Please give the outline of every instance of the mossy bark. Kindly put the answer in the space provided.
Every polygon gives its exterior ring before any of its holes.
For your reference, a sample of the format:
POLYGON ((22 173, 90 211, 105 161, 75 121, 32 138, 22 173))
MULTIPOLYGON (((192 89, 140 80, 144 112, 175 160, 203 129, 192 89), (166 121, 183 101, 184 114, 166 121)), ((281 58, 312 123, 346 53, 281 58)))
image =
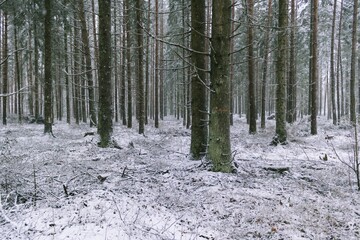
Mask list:
POLYGON ((210 75, 211 83, 210 106, 209 141, 208 157, 213 162, 213 171, 230 172, 233 170, 231 161, 232 161, 231 151, 230 134, 230 75, 229 77, 230 56, 231 4, 231 0, 213 0, 212 25, 212 33, 211 70, 210 75))

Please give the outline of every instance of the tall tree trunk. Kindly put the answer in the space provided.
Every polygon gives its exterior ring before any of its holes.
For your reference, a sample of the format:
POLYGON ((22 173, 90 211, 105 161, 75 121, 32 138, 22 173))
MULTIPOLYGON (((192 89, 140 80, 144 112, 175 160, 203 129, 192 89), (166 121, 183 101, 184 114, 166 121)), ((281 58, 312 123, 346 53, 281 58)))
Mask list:
POLYGON ((311 134, 316 136, 317 132, 317 123, 318 99, 317 101, 318 95, 318 52, 317 48, 318 44, 317 40, 318 28, 318 0, 312 0, 312 26, 312 39, 311 46, 312 52, 311 65, 312 63, 311 70, 311 134))
POLYGON ((341 68, 340 70, 341 58, 341 32, 342 28, 343 10, 343 2, 345 1, 341 1, 340 11, 340 15, 338 31, 338 36, 337 63, 337 69, 336 73, 337 83, 337 99, 338 123, 340 123, 340 117, 344 115, 343 103, 343 99, 342 95, 343 92, 342 81, 340 81, 340 76, 341 68), (340 82, 341 84, 341 92, 340 89, 340 82))
POLYGON ((20 124, 22 121, 22 105, 21 88, 22 86, 20 66, 19 54, 18 47, 19 49, 18 42, 18 37, 17 28, 15 25, 14 30, 14 42, 16 50, 15 53, 15 64, 16 74, 17 96, 17 106, 18 120, 20 124))
POLYGON ((213 0, 212 17, 212 31, 211 70, 210 74, 211 82, 210 105, 209 145, 208 154, 209 159, 213 162, 213 171, 227 172, 231 172, 233 168, 231 163, 232 159, 230 137, 230 95, 230 78, 229 74, 230 56, 229 57, 230 49, 231 21, 231 0, 213 0))
POLYGON ((290 42, 290 53, 289 70, 288 93, 287 102, 288 106, 287 111, 287 122, 289 123, 293 123, 296 119, 296 110, 297 96, 297 92, 296 65, 296 60, 297 62, 296 55, 296 28, 297 30, 296 23, 296 5, 295 0, 291 0, 291 19, 290 42))
POLYGON ((286 74, 287 52, 287 48, 288 34, 287 30, 288 24, 288 0, 280 0, 278 5, 279 9, 278 22, 279 29, 278 30, 278 50, 277 54, 276 75, 277 82, 276 95, 276 136, 272 143, 277 144, 286 144, 287 139, 286 122, 286 74))
POLYGON ((127 16, 126 18, 127 13, 126 6, 123 6, 123 14, 122 31, 123 29, 122 38, 122 44, 123 48, 121 48, 121 62, 122 60, 121 67, 121 84, 120 105, 120 109, 122 121, 122 123, 125 127, 127 125, 126 110, 126 105, 125 107, 126 101, 126 65, 127 51, 125 48, 127 39, 126 36, 126 30, 127 32, 126 26, 126 22, 127 16))
POLYGON ((118 51, 117 37, 118 39, 117 33, 118 35, 117 29, 118 25, 117 14, 117 4, 116 0, 113 4, 113 16, 114 14, 113 21, 113 26, 114 30, 113 39, 114 48, 113 55, 114 61, 113 59, 114 77, 114 116, 116 124, 119 120, 119 106, 118 95, 119 91, 118 89, 119 85, 118 72, 118 51))
POLYGON ((270 29, 272 22, 272 0, 268 0, 267 24, 264 41, 265 46, 264 47, 264 56, 262 81, 261 100, 261 128, 265 129, 265 125, 266 105, 266 97, 267 81, 268 63, 269 47, 270 29))
POLYGON ((70 90, 69 77, 68 72, 69 74, 68 57, 68 44, 67 40, 68 36, 66 31, 64 31, 64 43, 65 61, 64 60, 65 67, 65 79, 66 97, 66 121, 69 125, 71 122, 71 115, 70 98, 70 90))
POLYGON ((357 56, 356 52, 357 48, 357 26, 358 18, 357 20, 358 12, 358 0, 354 0, 353 14, 352 31, 352 40, 351 57, 351 61, 350 82, 350 120, 352 124, 356 124, 356 108, 355 91, 355 87, 356 67, 356 60, 357 56))
POLYGON ((155 128, 158 128, 159 126, 159 44, 158 39, 159 35, 158 12, 158 0, 155 0, 155 75, 154 82, 155 80, 154 93, 154 97, 155 107, 154 111, 155 123, 155 128))
POLYGON ((208 117, 207 113, 206 94, 206 77, 205 69, 207 68, 205 58, 205 50, 206 52, 205 44, 206 40, 205 29, 205 10, 206 12, 205 4, 205 0, 191 0, 191 25, 192 29, 191 34, 191 49, 194 51, 191 56, 193 67, 191 75, 192 76, 191 83, 191 112, 192 116, 191 121, 191 141, 190 152, 193 159, 201 159, 206 153, 208 134, 208 126, 207 121, 208 117))
POLYGON ((8 110, 7 106, 7 102, 8 98, 6 95, 8 92, 8 60, 6 59, 8 56, 8 16, 6 10, 3 14, 4 16, 4 20, 3 39, 3 56, 4 62, 2 67, 3 73, 3 80, 2 78, 3 83, 2 85, 3 89, 3 93, 5 96, 3 98, 3 108, 2 115, 3 125, 7 125, 7 110, 8 110))
POLYGON ((52 76, 51 72, 52 68, 52 54, 51 56, 52 50, 51 46, 52 28, 52 14, 51 10, 52 6, 52 0, 46 0, 45 3, 45 17, 44 28, 45 26, 44 33, 45 59, 44 68, 45 66, 44 73, 45 71, 44 82, 44 133, 52 134, 52 122, 53 124, 52 117, 52 76))
POLYGON ((336 90, 335 81, 335 62, 334 58, 335 38, 335 28, 336 20, 335 22, 336 16, 336 12, 337 0, 334 0, 333 15, 332 23, 331 42, 330 61, 330 69, 331 89, 331 103, 333 116, 332 114, 333 122, 333 124, 336 125, 337 123, 336 105, 335 96, 335 88, 336 90))
POLYGON ((113 104, 112 99, 111 76, 111 4, 111 0, 99 0, 99 23, 98 27, 99 31, 99 81, 99 117, 98 132, 100 136, 100 140, 99 147, 109 147, 111 143, 111 139, 113 128, 112 118, 113 114, 112 108, 113 104))
POLYGON ((34 116, 35 114, 35 119, 39 119, 40 113, 39 86, 40 79, 39 74, 39 51, 38 47, 39 43, 38 44, 37 30, 37 26, 36 28, 37 23, 36 22, 32 23, 34 24, 33 29, 34 27, 34 101, 35 109, 34 116))
POLYGON ((248 81, 249 112, 249 133, 251 134, 255 134, 257 130, 256 127, 256 117, 257 113, 256 109, 255 82, 255 74, 254 47, 253 40, 254 31, 252 25, 253 25, 252 20, 253 22, 254 12, 254 4, 253 0, 247 0, 247 28, 248 34, 247 32, 248 38, 248 60, 247 58, 248 66, 248 77, 249 83, 248 81))
POLYGON ((128 128, 132 128, 132 80, 131 53, 131 45, 132 47, 131 35, 130 28, 131 30, 130 17, 130 1, 126 0, 125 4, 126 8, 125 23, 126 21, 126 38, 127 42, 126 46, 127 66, 127 87, 128 85, 127 93, 128 97, 127 101, 127 117, 128 115, 127 126, 128 128))
POLYGON ((88 95, 89 107, 90 123, 90 127, 96 126, 97 122, 95 105, 94 84, 92 71, 91 54, 89 40, 89 36, 86 24, 85 12, 84 8, 84 4, 83 0, 79 0, 79 16, 81 23, 81 30, 82 40, 85 58, 86 74, 87 83, 88 95))
POLYGON ((136 0, 135 4, 136 10, 136 15, 137 29, 136 27, 137 35, 137 50, 138 54, 137 61, 138 59, 137 84, 137 90, 138 88, 137 95, 137 101, 139 128, 138 133, 140 134, 144 134, 144 84, 143 63, 143 40, 142 19, 143 4, 142 0, 136 0))
MULTIPOLYGON (((150 74, 149 70, 151 61, 150 54, 150 35, 148 34, 146 34, 146 52, 145 79, 145 95, 144 106, 145 104, 144 111, 144 120, 145 124, 148 124, 148 116, 149 98, 149 88, 150 78, 150 74)), ((147 21, 147 23, 146 28, 149 33, 150 31, 150 17, 151 17, 150 13, 151 9, 151 1, 148 1, 147 21)))

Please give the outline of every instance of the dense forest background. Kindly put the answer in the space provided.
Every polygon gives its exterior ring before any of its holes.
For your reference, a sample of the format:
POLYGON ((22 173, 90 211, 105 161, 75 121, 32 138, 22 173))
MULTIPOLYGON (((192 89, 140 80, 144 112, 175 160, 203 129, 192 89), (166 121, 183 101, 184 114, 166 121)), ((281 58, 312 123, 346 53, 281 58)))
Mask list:
POLYGON ((192 130, 191 153, 196 160, 207 154, 215 162, 223 162, 214 169, 220 171, 231 171, 230 167, 223 168, 219 166, 231 160, 231 151, 228 122, 232 125, 234 115, 246 116, 250 134, 257 133, 257 124, 265 128, 267 118, 275 118, 277 123, 272 144, 287 144, 286 124, 310 116, 311 134, 317 134, 317 116, 324 115, 336 125, 343 121, 356 122, 359 98, 357 75, 357 18, 358 6, 357 1, 304 0, 260 1, 192 1, 186 0, 122 1, 96 0, 68 1, 5 0, 0 3, 1 89, 1 111, 4 126, 10 117, 17 118, 19 122, 30 121, 44 123, 44 131, 53 134, 52 125, 55 120, 78 124, 82 122, 98 127, 98 131, 101 136, 100 146, 111 146, 112 124, 118 122, 130 128, 134 127, 133 117, 138 124, 139 133, 144 134, 144 125, 153 124, 158 129, 164 117, 170 115, 183 120, 183 125, 192 130))

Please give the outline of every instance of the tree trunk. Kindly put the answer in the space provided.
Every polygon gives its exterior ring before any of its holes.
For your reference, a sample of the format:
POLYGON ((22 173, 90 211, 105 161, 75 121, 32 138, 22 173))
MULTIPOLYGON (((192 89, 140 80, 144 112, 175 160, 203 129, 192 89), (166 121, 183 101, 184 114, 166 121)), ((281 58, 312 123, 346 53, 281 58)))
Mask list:
POLYGON ((342 26, 343 12, 343 2, 345 1, 341 1, 340 12, 339 26, 338 29, 339 29, 338 34, 338 41, 337 60, 337 76, 336 74, 337 82, 337 97, 338 119, 338 123, 340 123, 340 117, 344 115, 343 100, 343 85, 341 80, 340 82, 340 77, 341 67, 340 68, 341 60, 341 35, 342 26), (341 92, 340 89, 340 84, 341 82, 341 92))
POLYGON ((249 83, 248 81, 249 112, 249 133, 251 134, 255 134, 257 130, 256 125, 256 117, 257 113, 256 111, 256 107, 255 78, 255 73, 254 48, 253 44, 254 38, 253 40, 254 31, 252 26, 252 22, 254 15, 254 4, 253 0, 248 0, 247 3, 247 27, 248 43, 247 41, 248 47, 248 77, 249 83))
POLYGON ((197 160, 202 158, 206 153, 208 133, 208 126, 207 121, 208 117, 207 113, 206 94, 206 88, 205 84, 206 78, 205 71, 206 67, 205 62, 205 44, 206 40, 205 33, 205 0, 191 0, 191 25, 192 29, 191 34, 191 49, 195 51, 191 56, 193 67, 191 75, 192 76, 191 83, 191 112, 192 116, 191 121, 191 144, 190 151, 192 158, 197 160))
POLYGON ((44 133, 52 134, 52 122, 53 124, 52 117, 52 74, 51 70, 52 66, 52 58, 51 52, 52 54, 51 42, 52 24, 51 17, 52 19, 51 11, 52 5, 51 7, 52 0, 46 0, 45 3, 45 20, 44 25, 45 29, 44 32, 45 60, 44 64, 45 69, 44 70, 45 74, 44 79, 44 133))
POLYGON ((318 25, 318 0, 312 0, 312 34, 312 38, 311 47, 312 51, 311 64, 312 64, 311 69, 311 134, 316 136, 317 132, 317 123, 318 99, 318 54, 317 45, 318 45, 317 41, 318 25))
POLYGON ((229 55, 230 51, 231 19, 231 0, 213 0, 212 17, 212 32, 211 65, 210 80, 211 78, 210 111, 209 142, 208 157, 213 162, 213 171, 228 172, 232 172, 233 168, 231 163, 232 159, 230 137, 230 98, 229 94, 230 90, 230 80, 229 71, 230 59, 229 55))
POLYGON ((331 89, 331 103, 333 116, 332 114, 333 122, 334 126, 335 125, 338 123, 337 120, 336 108, 335 93, 336 86, 335 85, 335 62, 334 58, 335 38, 335 26, 336 22, 335 20, 336 16, 336 12, 337 0, 334 0, 333 15, 332 24, 331 41, 330 60, 330 69, 331 89))
POLYGON ((287 111, 287 123, 291 123, 295 122, 296 118, 296 113, 297 91, 296 66, 296 60, 297 62, 296 55, 296 28, 297 30, 296 23, 296 7, 295 0, 291 0, 291 19, 290 42, 290 53, 289 70, 288 93, 287 102, 288 106, 287 111))
POLYGON ((100 140, 99 147, 109 147, 111 143, 111 139, 113 128, 112 118, 113 114, 112 109, 113 104, 112 99, 111 76, 111 3, 110 5, 111 0, 99 0, 99 67, 99 117, 98 132, 100 136, 100 140))
POLYGON ((120 111, 122 120, 122 124, 125 126, 127 125, 126 110, 126 105, 125 107, 126 101, 126 65, 127 51, 124 47, 126 46, 127 37, 126 39, 126 18, 127 20, 126 14, 127 16, 126 6, 123 6, 123 14, 122 31, 123 29, 122 36, 122 46, 124 46, 121 50, 121 82, 120 107, 120 111))
POLYGON ((127 122, 127 126, 128 128, 132 128, 132 81, 131 54, 131 36, 130 31, 131 27, 130 20, 130 2, 131 1, 127 0, 125 2, 126 12, 124 20, 125 20, 126 24, 126 41, 127 41, 126 45, 127 49, 126 51, 127 69, 127 85, 128 89, 127 96, 128 94, 127 105, 127 115, 128 119, 127 122))
POLYGON ((142 16, 143 4, 142 0, 136 0, 135 4, 136 10, 136 15, 137 29, 136 27, 137 35, 136 33, 137 39, 137 50, 138 54, 137 61, 138 59, 137 83, 137 87, 138 91, 137 92, 138 114, 139 128, 138 133, 140 134, 144 134, 144 84, 143 63, 143 39, 142 20, 142 16))
MULTIPOLYGON (((3 94, 6 95, 8 92, 8 60, 6 59, 8 56, 8 17, 7 12, 3 12, 4 17, 4 21, 3 38, 3 58, 5 61, 3 64, 2 68, 3 72, 3 80, 2 78, 3 84, 2 83, 3 88, 3 94)), ((5 96, 3 98, 3 108, 2 115, 3 125, 7 125, 7 102, 8 98, 9 97, 5 96)))
POLYGON ((17 28, 15 25, 14 30, 14 42, 16 50, 15 55, 15 67, 16 71, 15 76, 16 74, 17 96, 17 106, 18 120, 20 124, 22 121, 22 98, 21 89, 22 85, 21 76, 20 64, 19 55, 19 51, 17 51, 19 47, 18 44, 18 37, 17 28))
POLYGON ((279 6, 278 27, 279 25, 278 34, 278 50, 277 54, 276 75, 277 82, 276 95, 276 137, 273 142, 275 144, 279 143, 282 144, 286 144, 287 139, 286 122, 286 75, 287 53, 287 48, 288 34, 287 30, 288 24, 288 0, 279 0, 279 6))
POLYGON ((155 107, 154 111, 155 123, 155 128, 159 128, 159 43, 157 39, 158 39, 159 35, 158 16, 158 0, 155 0, 155 75, 154 82, 155 80, 154 93, 154 97, 155 107))
POLYGON ((269 47, 270 29, 272 22, 272 0, 268 0, 268 7, 267 22, 267 26, 265 34, 264 43, 265 44, 264 48, 264 52, 263 73, 262 78, 261 105, 261 128, 265 128, 266 105, 266 98, 267 80, 268 60, 269 51, 269 47))
POLYGON ((358 0, 354 0, 353 14, 352 31, 352 40, 351 57, 351 61, 350 82, 350 120, 352 124, 356 124, 356 110, 355 91, 355 87, 356 67, 356 63, 357 53, 356 55, 357 47, 357 25, 358 19, 357 21, 358 9, 358 0))
POLYGON ((85 69, 87 81, 88 96, 89 106, 90 123, 90 127, 96 126, 97 122, 95 104, 94 88, 92 87, 94 86, 92 70, 91 59, 91 54, 89 40, 89 36, 86 24, 85 13, 84 8, 84 4, 83 0, 79 0, 79 15, 81 23, 81 30, 82 40, 85 58, 85 63, 86 69, 85 69))

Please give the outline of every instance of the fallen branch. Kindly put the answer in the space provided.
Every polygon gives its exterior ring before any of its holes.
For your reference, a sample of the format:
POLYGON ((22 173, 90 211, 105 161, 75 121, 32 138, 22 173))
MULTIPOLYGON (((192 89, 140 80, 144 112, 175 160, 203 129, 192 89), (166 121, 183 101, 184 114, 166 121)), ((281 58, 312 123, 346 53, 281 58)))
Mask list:
POLYGON ((264 171, 265 170, 276 172, 282 174, 285 172, 289 172, 290 170, 290 168, 288 167, 264 167, 264 171))

